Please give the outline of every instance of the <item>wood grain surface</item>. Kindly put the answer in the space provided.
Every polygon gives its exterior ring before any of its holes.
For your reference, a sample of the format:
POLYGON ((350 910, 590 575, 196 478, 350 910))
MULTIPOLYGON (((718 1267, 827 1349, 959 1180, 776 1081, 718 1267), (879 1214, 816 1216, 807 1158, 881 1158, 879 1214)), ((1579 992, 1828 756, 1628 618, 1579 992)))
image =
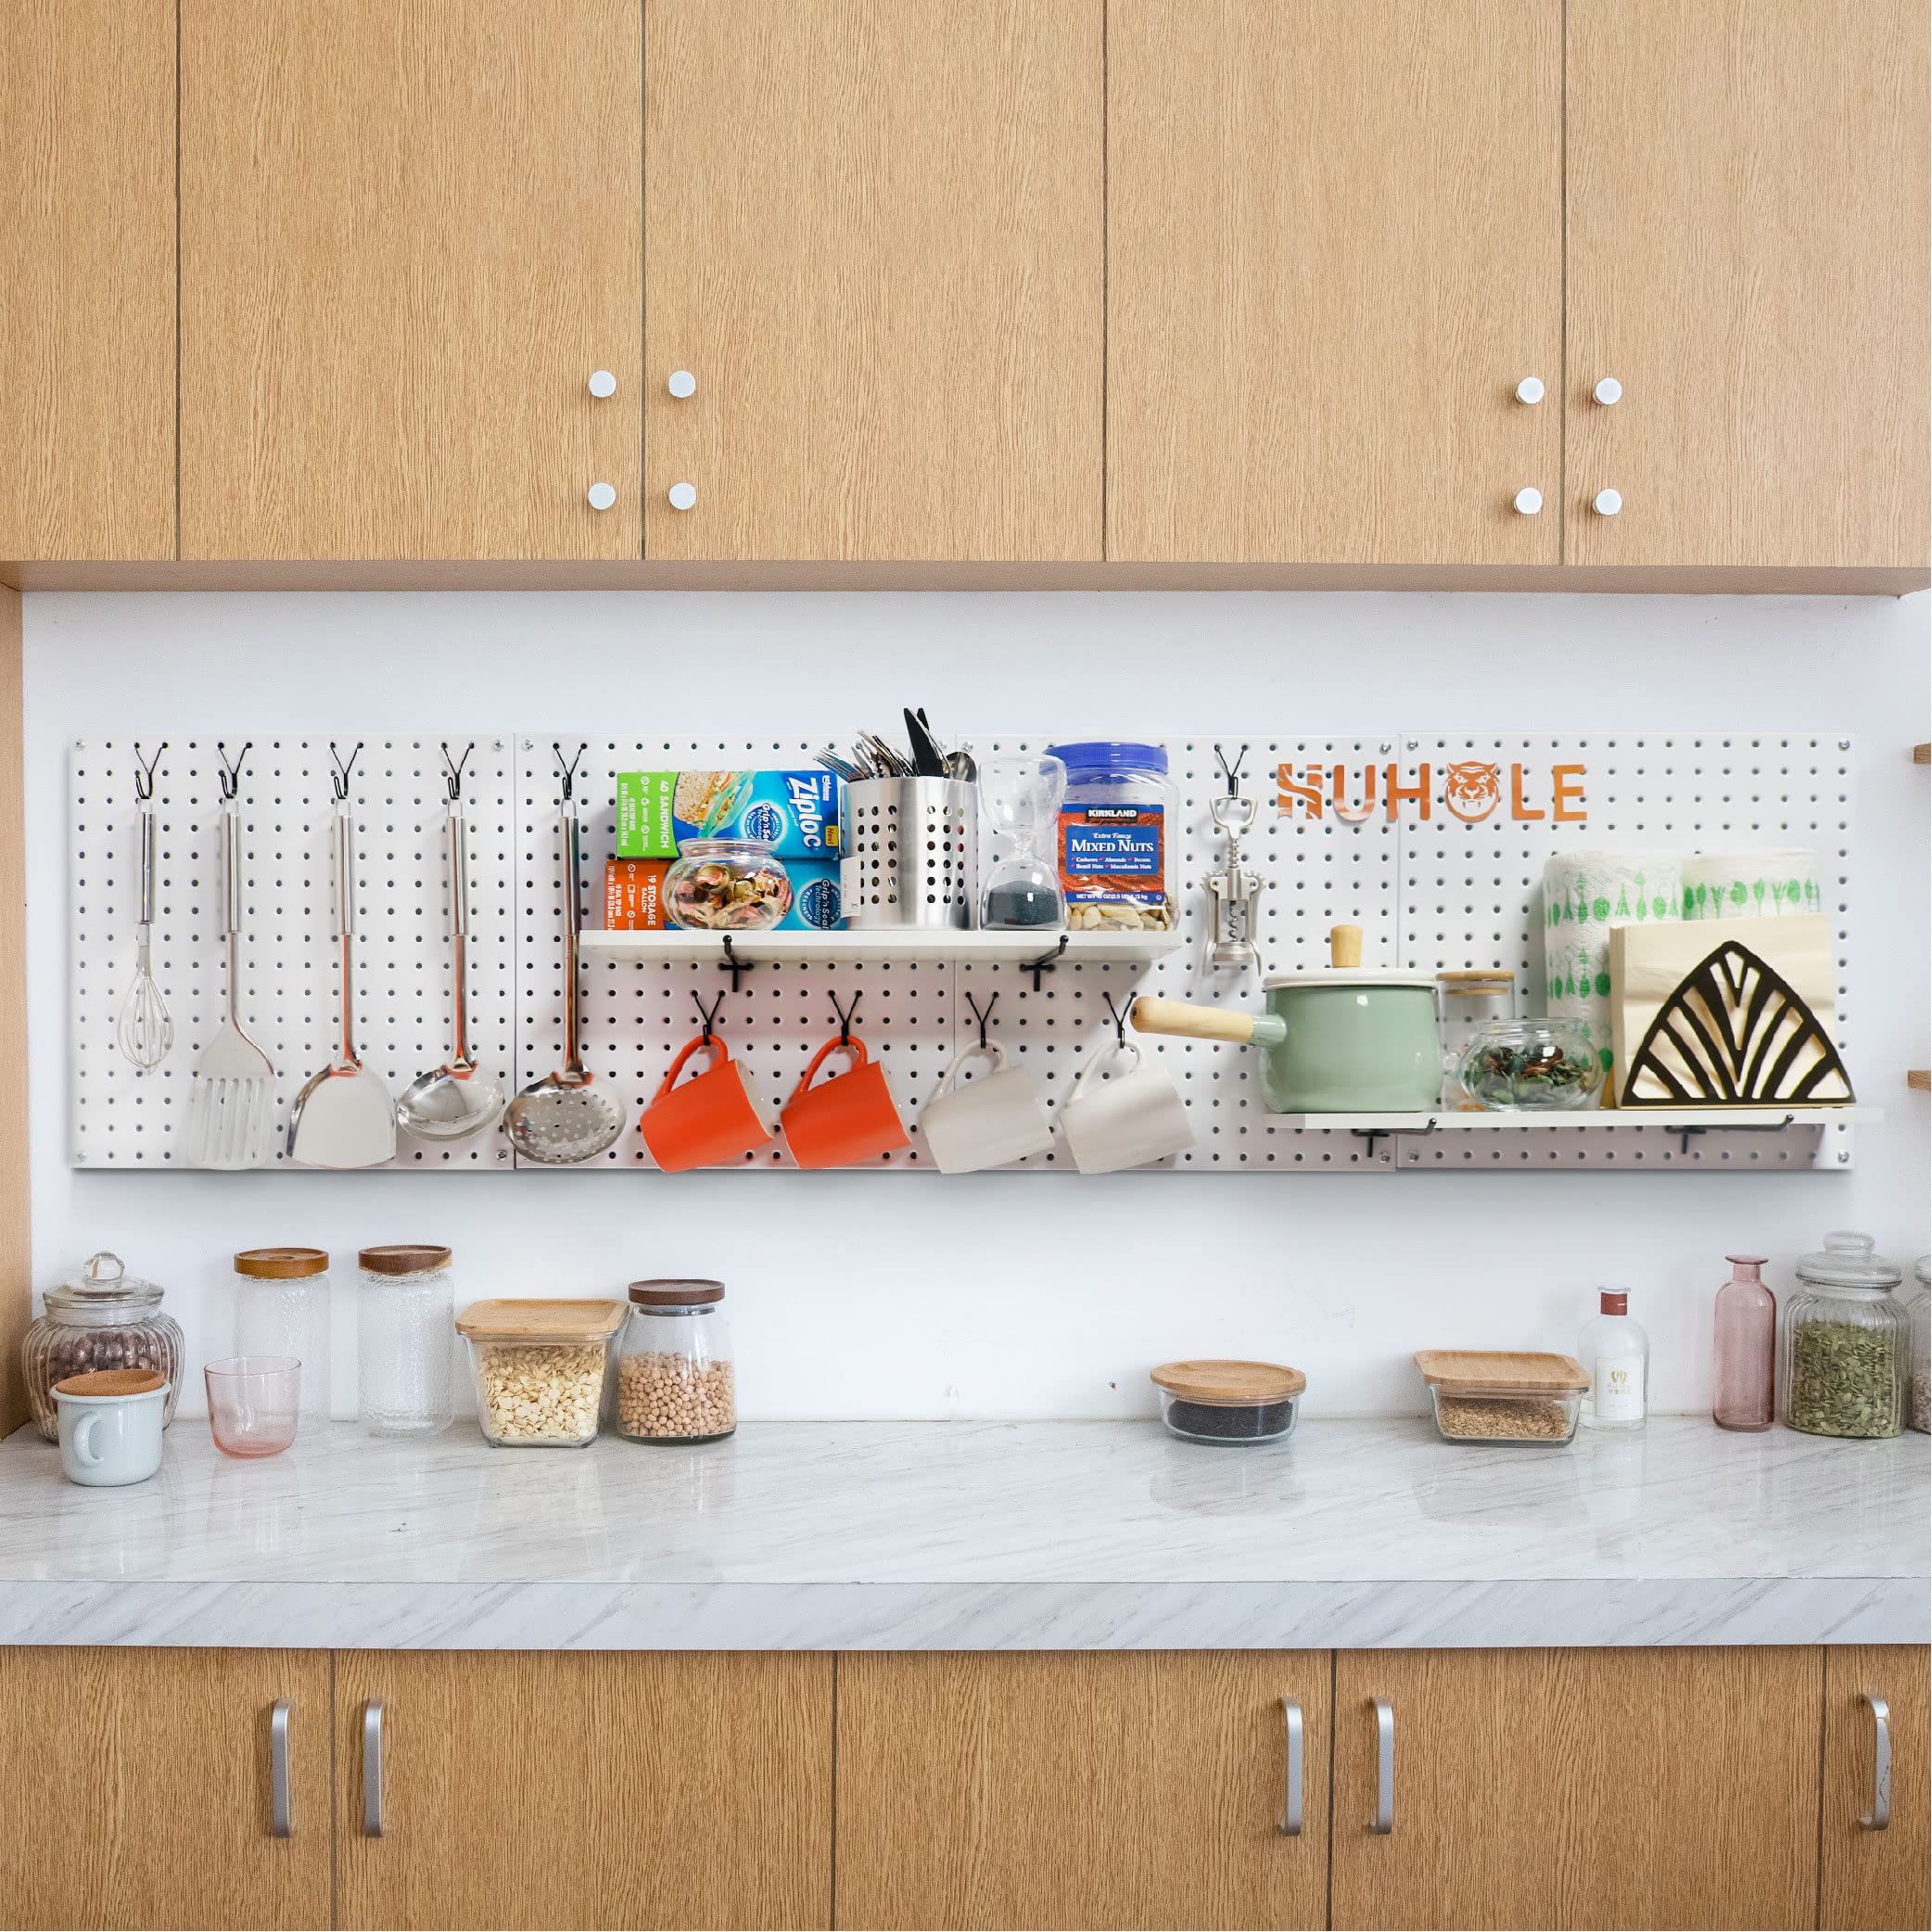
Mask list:
POLYGON ((1111 0, 1109 14, 1109 558, 1548 564, 1559 561, 1562 167, 1560 6, 1543 0, 1111 0), (1548 400, 1525 407, 1513 391, 1530 375, 1548 385, 1548 400), (1512 500, 1524 485, 1543 491, 1545 509, 1521 516, 1512 500))
POLYGON ((831 1902, 833 1659, 823 1654, 435 1652, 337 1653, 337 1923, 344 1927, 785 1927, 827 1926, 831 1902), (385 1703, 385 1837, 362 1836, 362 1726, 367 1699, 385 1703))
MULTIPOLYGON (((0 589, 0 1114, 19 1122, 29 1118, 23 769, 22 608, 19 592, 0 589)), ((25 1424, 29 1416, 19 1344, 32 1317, 32 1253, 28 1137, 17 1132, 0 1154, 0 1439, 25 1424)))
POLYGON ((651 558, 1097 559, 1101 554, 1103 254, 1102 0, 654 0, 646 10, 647 553, 651 558), (677 480, 695 487, 695 508, 673 511, 666 491, 677 480), (693 396, 672 399, 665 378, 679 368, 695 376, 693 396))
POLYGON ((1569 0, 1567 560, 1585 564, 1924 565, 1927 556, 1927 7, 1919 0, 1569 0), (1621 513, 1601 517, 1589 505, 1606 486, 1621 493, 1621 513), (1624 386, 1612 408, 1590 400, 1604 375, 1624 386))
POLYGON ((18 558, 172 558, 175 554, 175 7, 172 0, 11 0, 0 12, 0 553, 18 558))
POLYGON ((1326 1922, 1328 1654, 1248 1651, 1232 1653, 1061 1652, 855 1654, 839 1659, 837 1925, 862 1927, 1320 1926, 1326 1922), (1278 1833, 1285 1791, 1283 1697, 1299 1701, 1304 1714, 1304 1830, 1298 1838, 1278 1833))
POLYGON ((1572 1356, 1550 1353, 1440 1350, 1417 1351, 1412 1357, 1426 1385, 1439 1385, 1446 1394, 1492 1390, 1529 1395, 1579 1392, 1590 1386, 1590 1376, 1572 1356))
POLYGON ((1932 1653, 1921 1646, 1844 1646, 1826 1650, 1819 1926, 1834 1928, 1925 1927, 1932 1918, 1932 1653), (1859 1823, 1873 1806, 1875 1727, 1872 1710, 1862 1699, 1867 1691, 1888 1702, 1891 1736, 1891 1821, 1885 1832, 1867 1831, 1859 1823))
POLYGON ((1335 1927, 1791 1927, 1814 1923, 1822 1659, 1816 1648, 1634 1648, 1339 1652, 1336 1673, 1332 1924, 1335 1927), (1391 1702, 1395 1719, 1394 1825, 1389 1836, 1372 1834, 1376 1743, 1372 1699, 1391 1702))
POLYGON ((32 1927, 319 1927, 330 1925, 330 1660, 326 1651, 16 1647, 0 1649, 0 1752, 13 1773, 14 1817, 0 1836, 0 1926, 32 1927), (274 1701, 290 1699, 291 1837, 272 1837, 269 1728, 274 1701))
POLYGON ((431 7, 372 0, 182 0, 182 555, 192 558, 635 558, 641 555, 642 0, 439 0, 431 7), (600 479, 617 491, 614 509, 591 511, 585 491, 600 479), (616 375, 616 395, 593 400, 585 383, 598 368, 616 375))

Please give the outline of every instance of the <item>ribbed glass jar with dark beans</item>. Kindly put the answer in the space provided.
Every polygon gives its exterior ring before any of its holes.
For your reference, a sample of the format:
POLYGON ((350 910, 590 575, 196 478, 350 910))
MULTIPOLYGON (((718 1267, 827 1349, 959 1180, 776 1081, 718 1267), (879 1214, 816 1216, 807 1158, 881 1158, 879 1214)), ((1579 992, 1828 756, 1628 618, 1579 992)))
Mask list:
POLYGON ((167 1379, 163 1427, 172 1419, 180 1392, 183 1330, 160 1307, 164 1290, 156 1284, 127 1275, 119 1257, 103 1252, 89 1258, 80 1276, 44 1292, 44 1313, 29 1326, 22 1342, 22 1364, 31 1412, 42 1435, 50 1442, 58 1440, 57 1409, 51 1393, 54 1384, 70 1376, 99 1370, 143 1368, 159 1371, 167 1379))

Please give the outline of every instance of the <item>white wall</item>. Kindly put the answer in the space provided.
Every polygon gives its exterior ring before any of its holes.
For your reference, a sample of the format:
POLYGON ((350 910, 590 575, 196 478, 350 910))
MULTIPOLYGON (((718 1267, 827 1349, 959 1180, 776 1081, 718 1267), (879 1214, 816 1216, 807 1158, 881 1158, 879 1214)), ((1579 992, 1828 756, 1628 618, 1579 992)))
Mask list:
POLYGON ((1707 1399, 1709 1306, 1729 1249, 1768 1252, 1782 1289, 1792 1259, 1829 1227, 1863 1227, 1901 1260, 1927 1249, 1927 1103, 1905 1090, 1902 1069, 1927 1064, 1927 779, 1908 753, 1928 731, 1927 600, 1239 594, 36 594, 25 598, 34 1277, 44 1287, 103 1246, 168 1287, 195 1365, 223 1349, 210 1293, 237 1247, 306 1241, 337 1252, 337 1411, 351 1405, 352 1251, 373 1241, 444 1239, 458 1249, 463 1294, 616 1293, 637 1274, 721 1273, 730 1283, 744 1413, 763 1417, 1106 1416, 1148 1410, 1147 1367, 1182 1354, 1260 1354, 1306 1369, 1313 1412, 1354 1413, 1417 1406, 1409 1352, 1422 1345, 1572 1346, 1597 1282, 1625 1283, 1652 1337, 1656 1405, 1694 1409, 1707 1399), (1064 1181, 1037 1176, 357 1176, 72 1173, 65 1164, 65 744, 71 737, 224 727, 247 718, 314 732, 438 731, 475 719, 543 722, 597 711, 646 729, 833 734, 922 702, 942 728, 1019 717, 1074 736, 1211 732, 1248 717, 1257 737, 1380 730, 1393 696, 1405 722, 1450 731, 1830 731, 1856 740, 1854 961, 1860 1096, 1888 1108, 1847 1174, 1184 1174, 1064 1181), (718 1249, 755 1196, 760 1234, 718 1249))

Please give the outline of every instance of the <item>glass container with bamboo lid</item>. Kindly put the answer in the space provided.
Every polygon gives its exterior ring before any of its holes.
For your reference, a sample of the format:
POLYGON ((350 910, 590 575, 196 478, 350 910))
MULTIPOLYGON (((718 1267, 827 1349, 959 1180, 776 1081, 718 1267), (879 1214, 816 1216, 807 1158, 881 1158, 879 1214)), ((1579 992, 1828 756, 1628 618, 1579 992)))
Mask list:
POLYGON ((1485 1025, 1515 1018, 1515 973, 1509 969, 1473 969, 1440 972, 1437 975, 1443 1072, 1441 1098, 1443 1107, 1459 1111, 1481 1111, 1481 1104, 1467 1095, 1457 1075, 1458 1064, 1485 1025))
POLYGON ((235 1254, 235 1354, 247 1357, 285 1356, 301 1362, 299 1420, 304 1428, 326 1423, 330 1417, 332 1390, 330 1255, 324 1250, 308 1247, 277 1247, 243 1251, 235 1254))
POLYGON ((1159 1388, 1162 1418, 1169 1432, 1184 1440, 1218 1444, 1243 1444, 1283 1441, 1294 1431, 1306 1379, 1302 1370, 1267 1362, 1211 1358, 1197 1358, 1164 1364, 1151 1370, 1150 1379, 1159 1388))

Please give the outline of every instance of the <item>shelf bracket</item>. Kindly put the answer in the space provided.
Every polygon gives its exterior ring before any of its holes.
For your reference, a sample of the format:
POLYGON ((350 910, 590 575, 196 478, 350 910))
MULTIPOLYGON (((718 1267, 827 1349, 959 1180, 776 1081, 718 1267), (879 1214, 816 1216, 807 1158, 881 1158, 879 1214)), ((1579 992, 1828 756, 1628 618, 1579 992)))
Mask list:
POLYGON ((1416 1138, 1427 1138, 1436 1132, 1438 1122, 1437 1116, 1430 1116, 1423 1128, 1355 1128, 1349 1130, 1352 1137, 1366 1142, 1366 1152, 1370 1160, 1377 1158, 1376 1143, 1380 1139, 1395 1138, 1400 1135, 1412 1135, 1416 1138))
POLYGON ((1781 1135, 1797 1122, 1795 1114, 1787 1113, 1782 1121, 1773 1124, 1743 1124, 1680 1125, 1676 1129, 1680 1142, 1680 1155, 1688 1155, 1693 1137, 1702 1137, 1712 1132, 1781 1135))
POLYGON ((1036 993, 1041 990, 1043 974, 1053 970, 1067 951, 1069 940, 1068 933, 1062 932, 1055 949, 1033 960, 1023 962, 1020 969, 1023 972, 1031 972, 1033 976, 1033 990, 1036 993))
POLYGON ((723 958, 720 963, 720 970, 730 972, 731 975, 731 989, 734 996, 739 991, 741 975, 754 968, 755 962, 745 960, 735 953, 732 934, 727 934, 722 936, 723 958))

